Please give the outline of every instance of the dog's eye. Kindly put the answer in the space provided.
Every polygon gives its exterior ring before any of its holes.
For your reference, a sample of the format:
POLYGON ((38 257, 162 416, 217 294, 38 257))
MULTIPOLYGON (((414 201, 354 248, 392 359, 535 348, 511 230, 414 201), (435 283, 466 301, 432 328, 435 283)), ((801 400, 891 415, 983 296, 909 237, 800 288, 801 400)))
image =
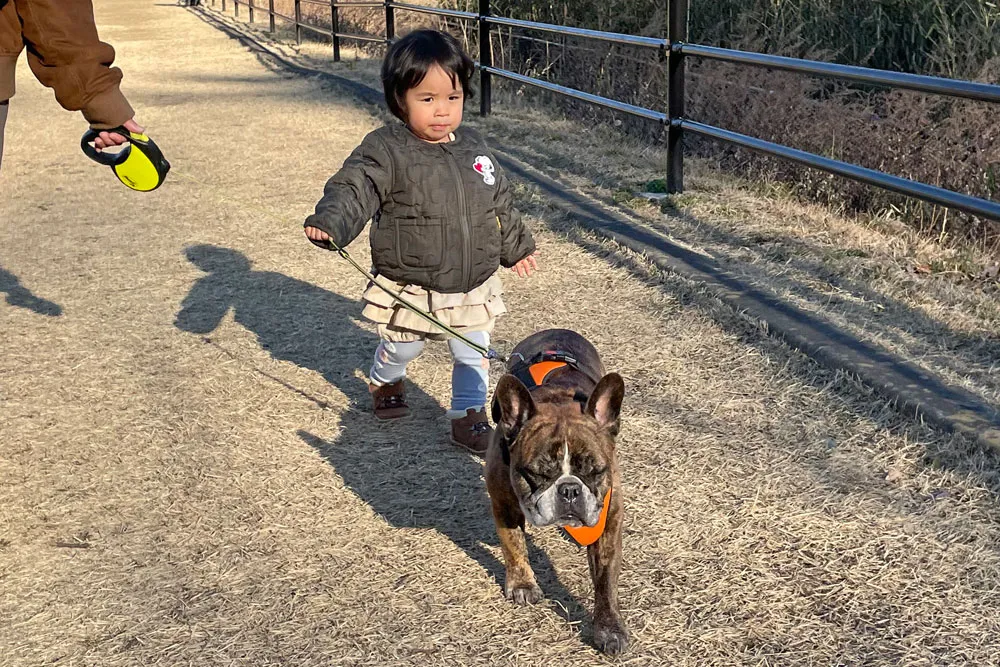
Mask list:
POLYGON ((535 473, 525 468, 520 468, 519 473, 529 486, 532 493, 534 493, 539 487, 539 476, 535 473))

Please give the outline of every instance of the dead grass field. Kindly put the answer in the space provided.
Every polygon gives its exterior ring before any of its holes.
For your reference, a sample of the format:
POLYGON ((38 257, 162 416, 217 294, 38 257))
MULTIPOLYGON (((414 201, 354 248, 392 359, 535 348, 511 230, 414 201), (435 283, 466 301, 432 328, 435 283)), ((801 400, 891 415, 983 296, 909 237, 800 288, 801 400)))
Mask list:
MULTIPOLYGON (((505 276, 510 313, 497 327, 498 346, 507 347, 540 327, 571 327, 587 335, 628 382, 621 443, 627 514, 621 600, 635 645, 621 661, 607 660, 589 648, 590 587, 583 553, 552 531, 532 531, 533 557, 548 602, 533 608, 513 608, 501 596, 502 572, 478 462, 448 446, 444 414, 449 378, 446 346, 435 345, 411 367, 411 388, 418 415, 406 424, 374 424, 361 379, 376 340, 356 301, 365 285, 349 266, 307 244, 299 229, 328 176, 379 118, 362 105, 315 80, 272 69, 192 12, 147 0, 97 0, 99 22, 126 72, 125 90, 176 169, 164 187, 148 196, 129 193, 78 152, 83 120, 63 112, 22 66, 10 116, 0 193, 0 397, 0 665, 554 665, 984 665, 1000 663, 1000 530, 998 457, 904 418, 849 378, 828 372, 761 333, 699 288, 573 228, 527 188, 519 193, 539 241, 542 272, 526 282, 505 276)), ((920 339, 966 355, 962 334, 986 338, 987 299, 942 278, 892 274, 880 282, 855 271, 850 247, 905 258, 945 252, 895 233, 743 189, 702 169, 672 216, 637 205, 638 214, 807 304, 815 268, 829 266, 875 291, 902 286, 883 307, 919 314, 933 333, 920 339), (768 248, 795 248, 783 274, 768 248)), ((531 156, 531 161, 610 197, 663 161, 654 153, 522 111, 499 107, 484 127, 531 156)), ((858 301, 811 298, 873 336, 858 301)), ((972 382, 989 398, 994 376, 972 382)), ((351 250, 365 256, 364 237, 351 250)))

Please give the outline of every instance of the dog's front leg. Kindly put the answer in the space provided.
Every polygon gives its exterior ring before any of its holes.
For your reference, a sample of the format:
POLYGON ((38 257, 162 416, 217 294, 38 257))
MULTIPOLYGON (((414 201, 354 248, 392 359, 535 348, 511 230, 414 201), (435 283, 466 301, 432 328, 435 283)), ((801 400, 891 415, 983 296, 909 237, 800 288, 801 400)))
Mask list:
POLYGON ((501 499, 492 498, 492 509, 498 535, 505 561, 505 593, 507 598, 518 604, 533 604, 541 600, 543 595, 530 566, 524 532, 524 516, 516 500, 509 498, 514 502, 505 502, 501 499))
POLYGON ((594 621, 594 637, 597 648, 607 654, 616 655, 624 652, 629 644, 628 634, 619 612, 618 597, 618 579, 621 568, 623 505, 620 495, 613 493, 605 532, 597 541, 588 547, 588 558, 595 594, 594 621))

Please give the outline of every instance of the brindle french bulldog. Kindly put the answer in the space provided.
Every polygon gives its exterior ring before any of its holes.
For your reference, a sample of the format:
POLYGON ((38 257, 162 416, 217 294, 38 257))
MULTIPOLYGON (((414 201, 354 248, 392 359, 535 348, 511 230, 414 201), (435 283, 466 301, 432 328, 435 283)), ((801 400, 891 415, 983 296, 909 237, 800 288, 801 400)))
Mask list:
POLYGON ((617 583, 621 566, 623 506, 614 440, 619 430, 619 416, 625 385, 617 373, 606 373, 595 347, 579 334, 568 330, 545 330, 529 337, 516 346, 507 370, 493 394, 492 417, 497 426, 486 455, 486 479, 492 510, 506 565, 505 595, 518 604, 532 604, 544 597, 528 561, 524 532, 525 519, 534 526, 562 525, 578 543, 587 544, 588 559, 595 592, 594 637, 597 647, 606 654, 622 654, 630 640, 619 613, 617 583))

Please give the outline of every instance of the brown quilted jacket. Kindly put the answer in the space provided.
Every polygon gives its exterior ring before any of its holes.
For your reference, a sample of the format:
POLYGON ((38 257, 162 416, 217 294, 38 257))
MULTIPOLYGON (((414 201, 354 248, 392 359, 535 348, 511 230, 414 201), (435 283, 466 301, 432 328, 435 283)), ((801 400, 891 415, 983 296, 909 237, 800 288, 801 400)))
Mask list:
POLYGON ((102 129, 119 126, 134 116, 134 112, 119 89, 122 73, 118 68, 110 67, 116 54, 111 46, 98 40, 91 0, 0 0, 0 102, 9 99, 15 92, 15 63, 21 51, 27 47, 29 67, 40 82, 53 90, 60 105, 69 111, 81 111, 93 128, 102 129))

